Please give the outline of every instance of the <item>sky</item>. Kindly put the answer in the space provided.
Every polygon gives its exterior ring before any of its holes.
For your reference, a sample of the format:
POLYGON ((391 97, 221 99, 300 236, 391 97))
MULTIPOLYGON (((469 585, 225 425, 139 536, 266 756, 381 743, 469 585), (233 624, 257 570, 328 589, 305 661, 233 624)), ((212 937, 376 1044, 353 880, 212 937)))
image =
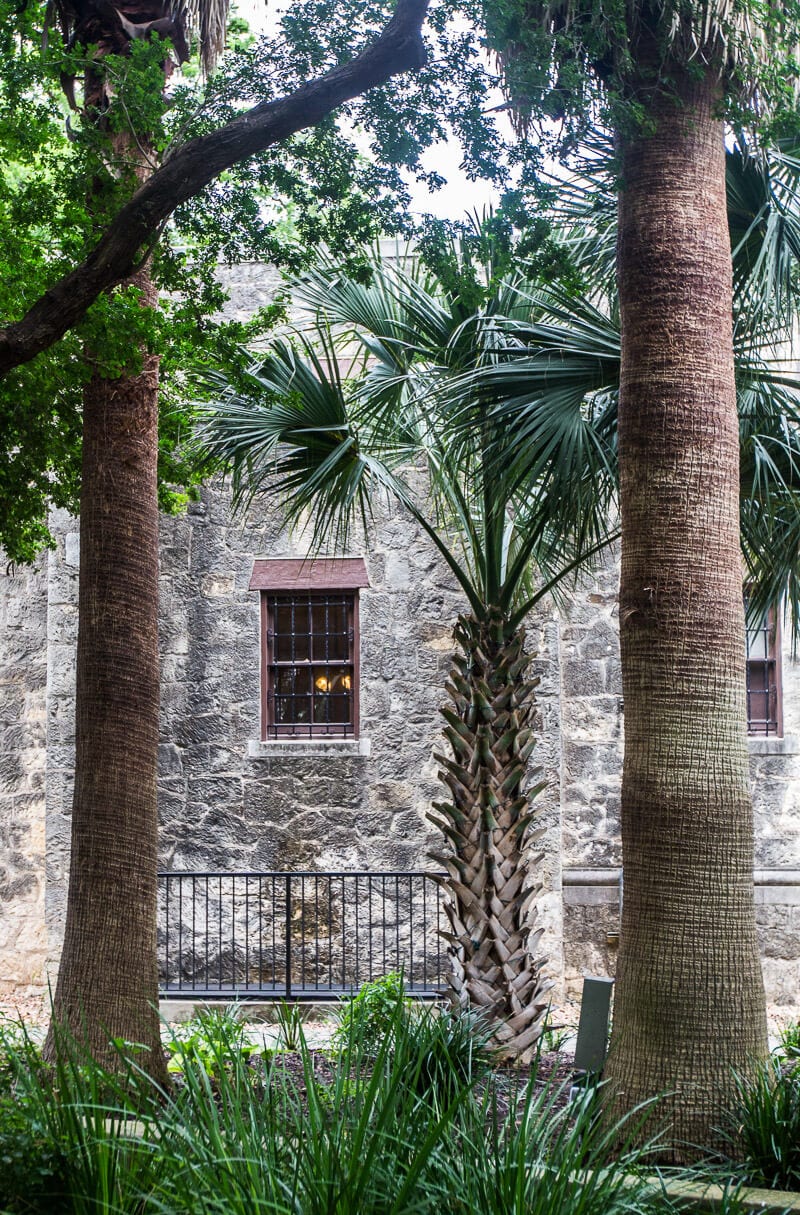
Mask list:
MULTIPOLYGON (((411 194, 411 211, 417 213, 429 213, 441 218, 461 219, 468 210, 481 212, 485 207, 498 204, 499 193, 486 181, 470 181, 460 168, 461 150, 456 140, 435 144, 422 158, 423 168, 428 172, 435 171, 446 179, 447 184, 433 193, 426 185, 407 177, 411 194)), ((246 19, 254 32, 269 32, 274 28, 278 16, 290 6, 291 0, 236 0, 236 11, 246 19)))

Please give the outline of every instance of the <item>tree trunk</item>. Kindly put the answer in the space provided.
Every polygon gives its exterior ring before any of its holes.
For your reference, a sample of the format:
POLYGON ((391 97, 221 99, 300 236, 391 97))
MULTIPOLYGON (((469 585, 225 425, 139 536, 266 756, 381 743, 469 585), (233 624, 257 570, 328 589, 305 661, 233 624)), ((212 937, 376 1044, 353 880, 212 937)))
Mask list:
POLYGON ((619 435, 622 527, 620 610, 625 729, 622 805, 624 896, 613 1036, 607 1071, 618 1110, 632 1110, 640 1101, 670 1092, 654 1117, 665 1120, 672 1158, 685 1159, 714 1144, 734 1096, 732 1068, 743 1071, 767 1051, 764 994, 755 934, 752 819, 746 742, 743 593, 739 535, 739 448, 732 347, 731 269, 718 82, 711 75, 674 78, 674 100, 656 86, 645 104, 653 129, 628 138, 623 150, 618 253, 622 346, 619 435))
POLYGON ((531 855, 532 833, 528 830, 534 815, 529 801, 542 787, 526 792, 527 761, 534 747, 535 681, 526 676, 531 657, 524 652, 524 631, 510 628, 502 613, 489 611, 484 621, 468 615, 459 619, 454 636, 462 652, 455 658, 447 688, 452 704, 442 709, 453 758, 436 757, 443 766, 440 774, 452 801, 435 804, 432 821, 443 830, 453 851, 436 858, 448 871, 446 907, 451 926, 452 984, 456 1005, 478 1010, 493 1029, 493 1040, 503 1058, 525 1062, 540 1034, 547 1004, 544 997, 551 984, 541 977, 542 960, 532 956, 541 934, 532 930, 535 913, 531 907, 542 886, 528 883, 529 872, 542 859, 531 855))
MULTIPOLYGON (((156 784, 159 715, 157 459, 158 445, 158 357, 145 354, 141 374, 108 380, 95 373, 84 392, 80 542, 79 627, 77 651, 75 792, 73 803, 71 861, 65 936, 54 1004, 54 1022, 63 1025, 102 1062, 113 1067, 116 1057, 109 1038, 141 1044, 150 1054, 140 1062, 159 1082, 167 1079, 159 1032, 156 938, 157 809, 156 784)), ((142 306, 154 306, 156 293, 146 268, 129 281, 142 292, 142 306)))

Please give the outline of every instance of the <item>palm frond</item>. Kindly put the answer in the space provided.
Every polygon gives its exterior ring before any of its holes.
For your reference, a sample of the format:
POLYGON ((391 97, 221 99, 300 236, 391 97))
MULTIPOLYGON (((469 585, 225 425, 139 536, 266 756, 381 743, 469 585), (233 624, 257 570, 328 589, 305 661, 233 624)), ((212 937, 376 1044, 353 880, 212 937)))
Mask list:
POLYGON ((205 74, 210 74, 224 50, 226 39, 227 22, 232 0, 179 0, 173 9, 173 18, 181 22, 190 38, 196 38, 199 46, 202 67, 205 74))
POLYGON ((312 546, 319 548, 338 541, 344 546, 356 519, 366 524, 371 512, 371 497, 376 489, 394 492, 394 476, 389 466, 361 451, 357 429, 348 412, 348 404, 329 336, 321 332, 319 346, 301 342, 301 353, 285 338, 275 342, 268 357, 249 374, 246 393, 224 392, 213 409, 208 410, 198 438, 209 452, 232 468, 235 507, 247 507, 257 495, 280 484, 286 496, 287 521, 297 523, 310 509, 312 513, 312 546))

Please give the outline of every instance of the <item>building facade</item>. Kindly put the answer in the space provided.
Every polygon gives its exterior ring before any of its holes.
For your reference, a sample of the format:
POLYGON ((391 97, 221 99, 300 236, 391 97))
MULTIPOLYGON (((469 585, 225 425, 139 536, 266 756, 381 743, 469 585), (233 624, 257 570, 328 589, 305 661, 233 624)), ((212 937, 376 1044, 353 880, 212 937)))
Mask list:
MULTIPOLYGON (((402 872, 436 868, 429 855, 441 842, 425 816, 439 792, 435 752, 441 747, 439 710, 452 649, 452 628, 463 603, 444 563, 418 527, 397 506, 380 509, 372 536, 356 538, 346 561, 308 562, 302 540, 282 527, 279 501, 256 503, 245 518, 234 518, 224 486, 206 489, 183 517, 162 520, 161 577, 162 726, 158 769, 162 868, 170 871, 233 872, 362 870, 402 872)), ((623 713, 618 650, 616 568, 611 561, 574 590, 567 608, 546 607, 531 619, 527 633, 538 684, 540 736, 532 762, 547 785, 538 798, 542 889, 538 910, 548 968, 560 994, 576 994, 583 974, 614 973, 620 888, 619 798, 623 713)), ((40 985, 57 964, 64 918, 69 859, 79 543, 76 521, 63 514, 53 519, 57 547, 32 569, 6 569, 0 600, 0 774, 0 993, 40 985)), ((755 636, 751 641, 751 711, 757 732, 750 739, 756 830, 755 889, 768 1000, 795 1015, 800 999, 800 670, 784 641, 778 665, 755 636), (773 687, 782 676, 782 712, 760 694, 766 670, 773 687)))
MULTIPOLYGON (((161 561, 162 704, 158 786, 163 870, 231 872, 362 870, 402 872, 436 868, 428 854, 442 844, 426 813, 440 792, 435 754, 441 745, 439 711, 453 647, 452 627, 464 603, 442 559, 399 506, 382 506, 370 536, 354 536, 348 563, 314 569, 306 560, 304 540, 283 527, 279 500, 256 502, 245 517, 234 519, 225 487, 206 488, 184 516, 162 520, 161 561)), ((618 936, 620 885, 619 801, 623 724, 617 618, 617 567, 612 560, 575 589, 566 608, 544 607, 528 621, 528 643, 538 678, 539 740, 531 763, 546 786, 538 799, 542 891, 537 908, 548 970, 564 996, 577 992, 583 974, 613 974, 618 936)), ((0 568, 0 994, 41 986, 58 963, 68 876, 74 733, 74 684, 79 546, 77 522, 62 512, 52 518, 55 548, 30 569, 0 568)), ((756 827, 755 889, 767 998, 793 1016, 800 1012, 800 671, 778 629, 751 636, 747 695, 755 733, 749 739, 756 827)), ((228 283, 231 315, 244 319, 273 295, 276 276, 267 267, 240 266, 228 283)))

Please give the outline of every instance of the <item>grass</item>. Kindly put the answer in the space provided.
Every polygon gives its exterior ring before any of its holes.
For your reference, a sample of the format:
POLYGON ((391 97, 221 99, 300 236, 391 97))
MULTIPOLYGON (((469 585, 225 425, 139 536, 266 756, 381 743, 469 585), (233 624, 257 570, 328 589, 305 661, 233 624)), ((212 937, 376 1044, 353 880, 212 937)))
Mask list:
MULTIPOLYGON (((600 1120, 595 1090, 583 1090, 572 1102, 561 1084, 531 1083, 496 1071, 479 1021, 408 1005, 401 987, 391 997, 384 989, 372 1003, 380 1015, 369 1017, 369 997, 349 1011, 329 1058, 308 1049, 301 1024, 292 1022, 285 1037, 297 1053, 253 1050, 233 1015, 206 1017, 176 1031, 170 1046, 174 1083, 167 1093, 148 1080, 135 1051, 121 1052, 122 1069, 116 1078, 78 1057, 70 1042, 61 1041, 55 1066, 44 1065, 37 1046, 17 1028, 0 1026, 0 1211, 12 1215, 404 1215, 643 1215, 674 1210, 670 1200, 644 1183, 652 1169, 649 1149, 638 1144, 644 1111, 613 1127, 600 1120)), ((731 1190, 721 1211, 736 1212, 736 1194, 731 1190)))
POLYGON ((761 1065, 751 1077, 737 1079, 738 1100, 735 1116, 735 1132, 742 1149, 742 1158, 739 1168, 740 1175, 751 1185, 787 1191, 800 1189, 800 1061, 794 1056, 779 1055, 772 1057, 761 1065))

